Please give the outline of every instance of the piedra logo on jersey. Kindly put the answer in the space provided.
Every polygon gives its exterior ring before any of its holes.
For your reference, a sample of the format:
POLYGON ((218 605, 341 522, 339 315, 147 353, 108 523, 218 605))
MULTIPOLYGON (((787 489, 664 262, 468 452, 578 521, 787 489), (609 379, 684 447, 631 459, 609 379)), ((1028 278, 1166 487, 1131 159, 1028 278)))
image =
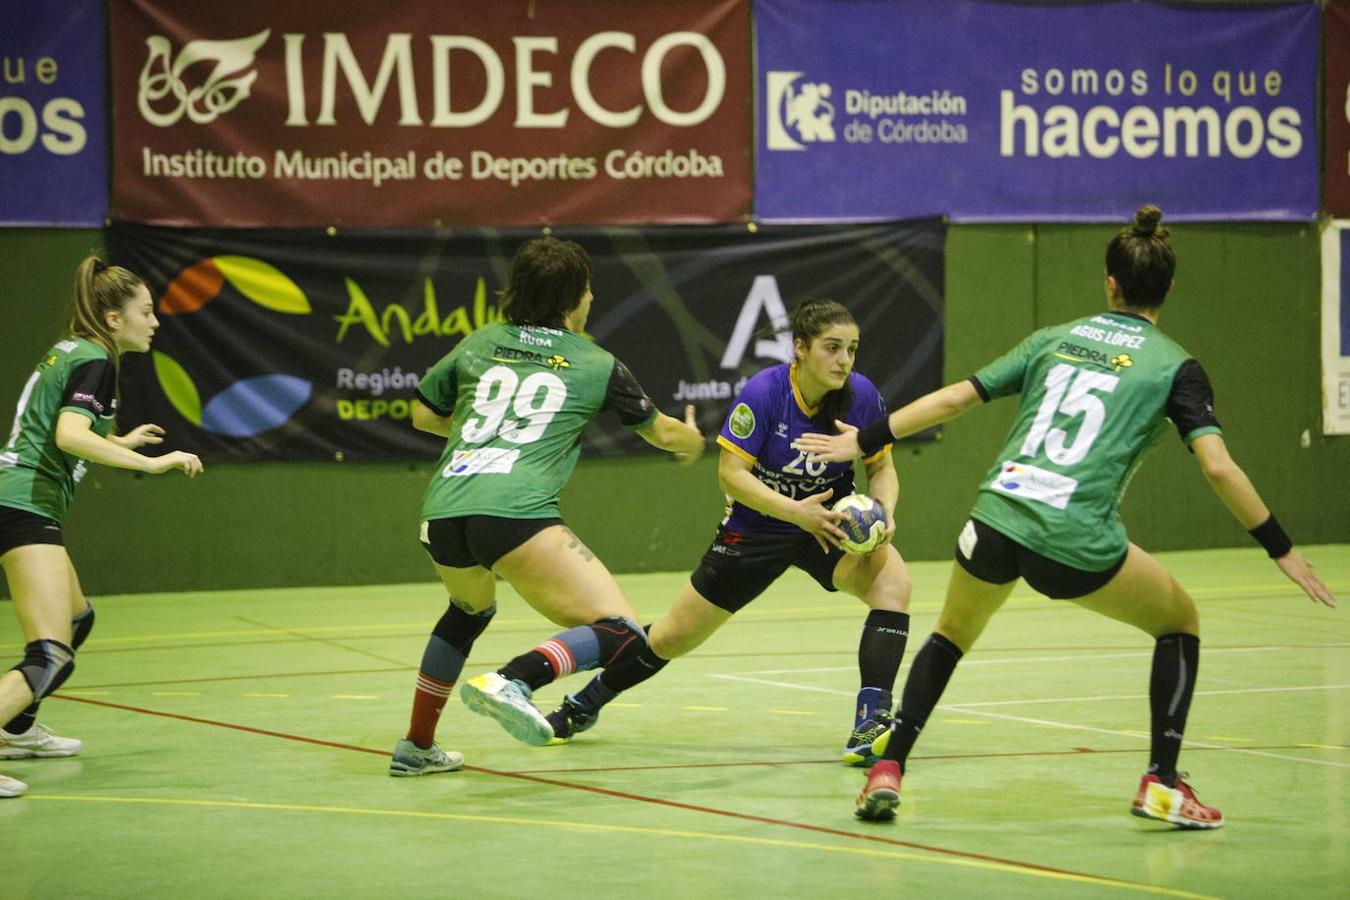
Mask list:
POLYGON ((195 124, 209 124, 247 99, 258 73, 253 69, 257 52, 270 35, 270 28, 251 36, 230 40, 191 40, 173 59, 171 43, 162 35, 150 35, 146 40, 148 55, 139 80, 138 107, 145 120, 159 127, 171 127, 185 116, 195 124), (183 77, 185 71, 200 63, 214 65, 199 84, 192 85, 183 77))
MULTIPOLYGON (((311 398, 314 386, 305 379, 285 374, 264 374, 236 380, 203 403, 197 384, 181 363, 163 352, 153 351, 152 356, 154 370, 164 395, 183 418, 212 434, 235 438, 253 437, 284 424, 311 398)), ((225 255, 208 258, 185 269, 168 285, 156 308, 160 317, 192 315, 219 298, 226 282, 247 300, 267 309, 288 315, 306 315, 312 311, 308 299, 293 281, 270 264, 250 257, 225 255)))
POLYGON ((807 144, 833 142, 837 139, 834 124, 836 110, 830 100, 833 90, 829 83, 804 81, 797 83, 806 73, 785 71, 768 71, 766 75, 765 97, 766 123, 766 145, 769 150, 805 150, 807 144))

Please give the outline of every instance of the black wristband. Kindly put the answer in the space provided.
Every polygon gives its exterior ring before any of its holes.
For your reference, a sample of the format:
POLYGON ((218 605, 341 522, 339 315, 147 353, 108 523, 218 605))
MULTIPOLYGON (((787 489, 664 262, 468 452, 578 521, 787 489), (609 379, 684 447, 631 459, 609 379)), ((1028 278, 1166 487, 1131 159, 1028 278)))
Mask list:
POLYGON ((1271 559, 1276 559, 1282 557, 1291 551, 1293 547, 1292 541, 1272 514, 1265 522, 1249 530, 1249 534, 1265 549, 1271 559))
POLYGON ((869 458, 895 440, 889 426, 889 416, 884 416, 858 431, 857 438, 860 451, 864 458, 869 458))

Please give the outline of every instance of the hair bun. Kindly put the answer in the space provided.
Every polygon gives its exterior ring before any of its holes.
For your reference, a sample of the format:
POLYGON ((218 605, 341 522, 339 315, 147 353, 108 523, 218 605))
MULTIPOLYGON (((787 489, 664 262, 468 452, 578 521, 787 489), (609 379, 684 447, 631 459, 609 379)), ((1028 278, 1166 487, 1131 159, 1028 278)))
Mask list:
POLYGON ((1161 209, 1153 205, 1146 205, 1136 212, 1133 223, 1133 234, 1142 237, 1152 236, 1157 230, 1162 217, 1161 209))

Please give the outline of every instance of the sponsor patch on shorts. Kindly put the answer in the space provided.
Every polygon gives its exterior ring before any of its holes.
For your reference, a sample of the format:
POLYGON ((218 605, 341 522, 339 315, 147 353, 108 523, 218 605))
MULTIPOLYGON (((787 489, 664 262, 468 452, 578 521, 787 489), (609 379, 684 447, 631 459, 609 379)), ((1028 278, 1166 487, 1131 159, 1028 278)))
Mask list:
POLYGON ((990 485, 993 490, 1012 496, 1036 500, 1061 510, 1066 508, 1079 483, 1075 479, 1023 463, 1005 461, 990 485))
POLYGON ((494 448, 489 447, 472 450, 458 450, 453 453, 450 463, 443 468, 442 477, 460 477, 478 474, 502 474, 511 472, 520 454, 519 448, 494 448))

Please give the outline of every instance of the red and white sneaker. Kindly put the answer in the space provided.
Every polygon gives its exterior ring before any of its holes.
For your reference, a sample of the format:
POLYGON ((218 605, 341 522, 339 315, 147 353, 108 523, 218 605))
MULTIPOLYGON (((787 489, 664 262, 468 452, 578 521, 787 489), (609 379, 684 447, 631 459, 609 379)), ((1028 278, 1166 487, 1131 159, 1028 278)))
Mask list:
POLYGON ((1185 829, 1212 829, 1222 827, 1224 823, 1223 815, 1218 809, 1204 805, 1199 801, 1191 787, 1178 774, 1174 787, 1168 788, 1156 775, 1148 774, 1142 777, 1131 811, 1134 816, 1168 822, 1185 829))
POLYGON ((856 800, 855 816, 866 821, 889 821, 895 818, 895 810, 900 804, 901 773, 898 762, 893 760, 881 759, 871 768, 866 784, 856 800))

